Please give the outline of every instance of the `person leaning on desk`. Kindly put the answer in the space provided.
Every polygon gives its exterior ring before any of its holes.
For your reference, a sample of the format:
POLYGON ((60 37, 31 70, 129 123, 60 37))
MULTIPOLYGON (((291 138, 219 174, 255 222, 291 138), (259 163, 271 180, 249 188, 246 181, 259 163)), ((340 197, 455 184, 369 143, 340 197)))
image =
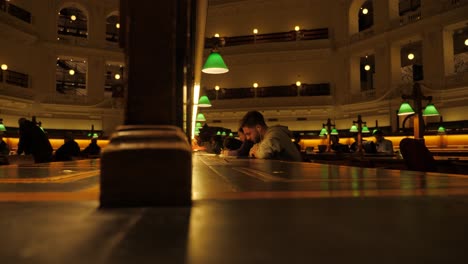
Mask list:
POLYGON ((376 140, 375 144, 377 153, 392 154, 394 153, 392 140, 391 142, 390 140, 384 138, 383 133, 381 130, 376 130, 373 132, 373 136, 374 136, 376 140))

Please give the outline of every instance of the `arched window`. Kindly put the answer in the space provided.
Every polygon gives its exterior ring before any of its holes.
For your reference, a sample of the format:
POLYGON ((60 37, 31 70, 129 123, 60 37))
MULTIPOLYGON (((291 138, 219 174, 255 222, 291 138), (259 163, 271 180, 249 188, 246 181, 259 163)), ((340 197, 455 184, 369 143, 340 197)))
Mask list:
POLYGON ((468 26, 466 26, 461 28, 455 29, 453 33, 453 45, 454 65, 454 73, 468 72, 468 26))
POLYGON ((87 95, 86 83, 87 67, 87 61, 83 58, 64 58, 58 57, 56 65, 56 91, 59 93, 64 94, 81 95, 79 96, 87 95))
POLYGON ((371 0, 366 0, 359 10, 358 17, 358 28, 359 32, 360 32, 369 28, 373 26, 374 22, 373 15, 374 15, 373 6, 373 1, 371 0))
POLYGON ((112 16, 107 17, 106 22, 106 41, 113 43, 117 43, 119 39, 120 20, 119 16, 115 15, 110 15, 112 16))
POLYGON ((124 69, 124 65, 120 63, 109 62, 106 64, 105 81, 105 88, 104 93, 106 98, 117 97, 123 97, 123 85, 124 69))
POLYGON ((366 55, 365 57, 361 57, 360 60, 360 75, 361 91, 366 91, 375 89, 374 84, 375 64, 375 60, 374 55, 366 55))
POLYGON ((87 39, 88 35, 88 28, 87 17, 85 13, 79 9, 74 7, 67 7, 60 10, 58 20, 58 40, 62 40, 69 41, 73 39, 87 39))

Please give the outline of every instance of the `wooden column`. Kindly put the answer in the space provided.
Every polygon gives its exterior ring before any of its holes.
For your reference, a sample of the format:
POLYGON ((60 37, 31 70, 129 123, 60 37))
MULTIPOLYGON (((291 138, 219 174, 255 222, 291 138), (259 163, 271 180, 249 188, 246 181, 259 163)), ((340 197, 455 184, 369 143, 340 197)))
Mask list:
POLYGON ((101 193, 100 197, 101 207, 142 206, 152 205, 163 206, 180 205, 185 206, 191 204, 191 150, 186 134, 182 131, 183 123, 183 101, 184 87, 192 87, 189 81, 193 79, 192 42, 191 23, 193 19, 190 0, 157 1, 139 1, 121 0, 121 46, 125 49, 126 63, 126 80, 125 93, 126 107, 124 125, 117 128, 117 132, 111 137, 109 144, 104 150, 101 161, 101 193))

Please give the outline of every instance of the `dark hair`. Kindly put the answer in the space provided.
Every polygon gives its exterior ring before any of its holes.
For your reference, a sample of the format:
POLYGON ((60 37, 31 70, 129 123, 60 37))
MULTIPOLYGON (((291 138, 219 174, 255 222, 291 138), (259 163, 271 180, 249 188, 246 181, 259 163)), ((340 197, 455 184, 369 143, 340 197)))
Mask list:
POLYGON ((245 114, 240 123, 240 127, 242 128, 245 127, 254 127, 257 125, 263 126, 266 127, 266 123, 265 123, 263 115, 260 112, 256 111, 250 111, 245 114))
POLYGON ((381 130, 375 130, 374 132, 373 130, 373 135, 381 135, 382 136, 383 135, 383 131, 381 130))

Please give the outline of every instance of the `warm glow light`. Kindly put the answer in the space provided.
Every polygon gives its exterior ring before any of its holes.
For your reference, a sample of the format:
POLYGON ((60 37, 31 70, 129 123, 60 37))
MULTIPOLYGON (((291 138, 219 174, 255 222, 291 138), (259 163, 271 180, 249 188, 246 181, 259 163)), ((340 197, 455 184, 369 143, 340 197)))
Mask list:
POLYGON ((365 16, 366 13, 367 15, 369 10, 366 8, 365 7, 362 11, 362 12, 365 16))
POLYGON ((220 88, 220 86, 216 85, 215 88, 215 89, 217 92, 220 88))
POLYGON ((371 69, 370 65, 365 65, 364 68, 367 72, 368 71, 371 69))
POLYGON ((258 29, 254 28, 256 29, 253 29, 253 34, 258 34, 258 29))
POLYGON ((256 88, 258 87, 258 83, 253 83, 253 87, 256 88))
POLYGON ((6 70, 8 69, 8 65, 6 64, 2 64, 1 67, 1 69, 5 71, 6 70))
POLYGON ((415 56, 414 55, 413 53, 409 53, 407 57, 408 57, 409 60, 413 60, 415 56))
POLYGON ((300 87, 301 86, 301 82, 299 81, 297 81, 296 84, 297 87, 300 87))
POLYGON ((299 26, 295 26, 295 31, 299 31, 300 29, 300 27, 299 26))
POLYGON ((116 23, 115 27, 118 28, 120 28, 120 23, 116 23))
POLYGON ((464 40, 466 41, 464 42, 465 46, 468 46, 468 38, 464 40))
POLYGON ((75 73, 76 72, 72 69, 69 70, 69 75, 74 75, 75 73))
POLYGON ((74 15, 71 15, 70 19, 73 21, 74 21, 78 18, 74 15))
POLYGON ((215 32, 214 37, 219 38, 220 36, 217 32, 216 34, 215 32))
POLYGON ((118 80, 121 78, 120 74, 115 74, 114 77, 117 81, 118 80))

